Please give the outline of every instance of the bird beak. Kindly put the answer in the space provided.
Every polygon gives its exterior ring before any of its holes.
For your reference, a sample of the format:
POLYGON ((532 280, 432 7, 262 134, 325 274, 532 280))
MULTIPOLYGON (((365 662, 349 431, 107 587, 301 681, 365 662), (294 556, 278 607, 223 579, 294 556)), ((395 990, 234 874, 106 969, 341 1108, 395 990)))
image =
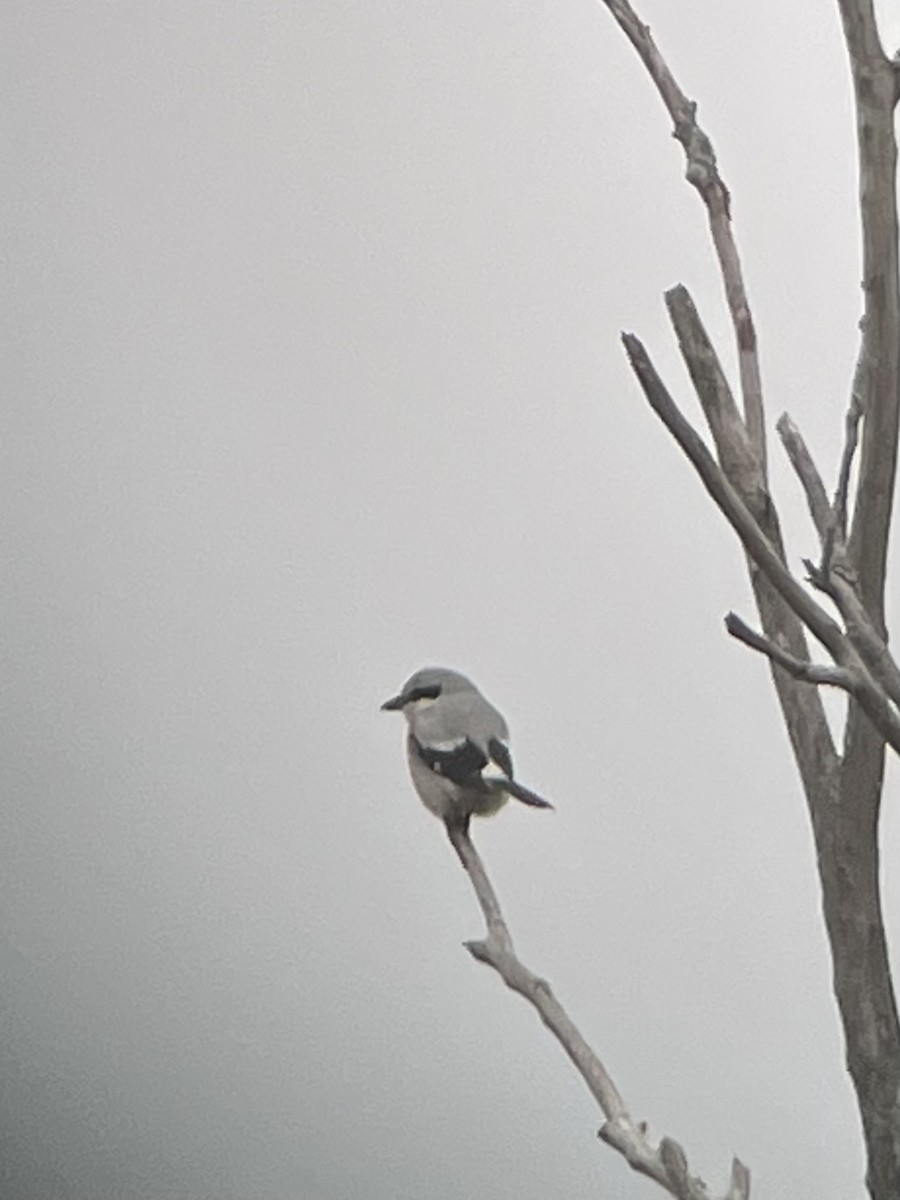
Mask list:
POLYGON ((381 711, 397 711, 403 709, 406 700, 402 694, 394 697, 384 702, 381 706, 381 711))

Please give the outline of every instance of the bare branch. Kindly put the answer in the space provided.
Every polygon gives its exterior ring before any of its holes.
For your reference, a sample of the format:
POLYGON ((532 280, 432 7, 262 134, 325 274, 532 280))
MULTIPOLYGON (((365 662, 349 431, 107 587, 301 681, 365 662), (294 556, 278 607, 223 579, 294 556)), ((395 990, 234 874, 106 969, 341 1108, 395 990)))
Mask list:
POLYGON ((823 566, 826 570, 830 562, 836 536, 842 543, 846 537, 849 481, 852 464, 858 442, 858 428, 862 413, 861 401, 853 394, 845 420, 845 440, 833 503, 831 520, 823 548, 823 566))
POLYGON ((832 571, 833 593, 847 627, 848 635, 887 694, 896 705, 900 708, 900 668, 873 623, 868 613, 863 607, 856 590, 836 573, 832 571))
POLYGON ((808 508, 821 542, 824 543, 831 517, 831 510, 824 485, 819 472, 800 432, 786 412, 779 419, 776 426, 789 459, 800 481, 806 496, 808 508))
POLYGON ((893 115, 897 100, 896 70, 881 47, 872 0, 838 0, 851 66, 856 104, 864 305, 860 357, 854 383, 864 414, 860 470, 853 520, 848 541, 848 553, 859 578, 860 598, 879 631, 883 635, 886 558, 897 462, 898 429, 900 422, 900 278, 897 229, 897 148, 893 115))
POLYGON ((838 666, 848 670, 853 686, 852 694, 887 742, 900 756, 900 720, 886 693, 854 646, 837 625, 791 574, 743 501, 716 463, 705 444, 680 411, 660 378, 640 340, 634 334, 623 334, 622 338, 628 357, 648 400, 692 463, 710 495, 737 534, 748 554, 797 616, 827 649, 838 666))
MULTIPOLYGON (((872 0, 838 0, 854 85, 858 151, 864 305, 861 347, 850 398, 863 408, 863 427, 858 479, 846 554, 851 580, 842 612, 856 601, 866 620, 855 627, 845 614, 849 636, 862 648, 861 632, 872 626, 879 644, 885 646, 884 584, 895 483, 900 412, 900 282, 898 278, 897 200, 897 152, 894 113, 898 98, 896 67, 886 59, 879 39, 872 0)), ((851 704, 848 712, 837 800, 822 798, 823 836, 817 836, 817 856, 823 881, 823 905, 834 961, 835 990, 846 1040, 846 1061, 854 1084, 865 1137, 867 1166, 866 1183, 872 1200, 894 1200, 900 1193, 900 1031, 881 907, 878 826, 884 779, 884 732, 851 704)), ((836 564, 830 572, 839 596, 844 585, 836 564)))
POLYGON ((447 830, 451 843, 456 850, 462 864, 469 874, 484 916, 489 935, 495 942, 509 952, 513 954, 513 947, 510 935, 504 920, 498 899, 477 853, 466 830, 448 823, 447 830))
POLYGON ((866 67, 868 60, 880 58, 887 62, 878 32, 873 0, 838 0, 843 22, 845 39, 851 58, 851 63, 856 69, 866 67))
POLYGON ((752 559, 765 573, 796 614, 825 647, 837 662, 844 652, 844 639, 840 628, 792 576, 732 485, 715 462, 705 444, 678 408, 655 369, 643 345, 635 335, 626 333, 621 336, 630 362, 651 406, 672 434, 691 462, 714 501, 732 526, 752 559))
MULTIPOLYGON (((554 1035, 582 1077, 606 1118, 598 1136, 621 1154, 635 1171, 652 1179, 679 1200, 711 1200, 704 1182, 689 1173, 685 1153, 673 1139, 663 1138, 655 1150, 647 1136, 646 1125, 633 1121, 622 1097, 605 1068, 555 996, 546 980, 535 975, 518 959, 495 892, 467 830, 451 826, 448 830, 449 837, 468 874, 487 925, 487 937, 483 940, 468 942, 466 947, 475 959, 494 968, 510 989, 518 993, 535 1008, 543 1022, 554 1035)), ((737 1160, 733 1160, 730 1186, 724 1200, 748 1200, 750 1184, 749 1170, 737 1160)))
MULTIPOLYGON (((724 410, 701 373, 691 372, 719 453, 721 468, 674 404, 637 339, 625 338, 626 349, 649 402, 672 433, 744 545, 765 639, 756 649, 787 651, 798 678, 770 657, 775 685, 805 790, 815 839, 825 918, 834 966, 833 978, 866 1144, 867 1186, 873 1200, 896 1200, 900 1192, 900 1032, 881 909, 878 833, 886 741, 900 754, 897 708, 900 674, 885 645, 884 590, 888 539, 895 487, 900 419, 900 271, 897 222, 897 150, 893 112, 900 98, 900 54, 889 62, 879 41, 873 0, 838 0, 851 66, 855 94, 862 226, 864 308, 861 349, 852 391, 863 415, 859 474, 848 533, 850 450, 845 449, 833 511, 810 456, 793 455, 824 550, 817 584, 831 596, 845 620, 843 634, 816 602, 809 608, 798 593, 806 593, 786 569, 778 519, 766 490, 762 396, 755 336, 730 223, 729 194, 718 172, 712 145, 696 122, 696 108, 679 89, 649 34, 626 0, 603 0, 636 49, 666 105, 687 158, 687 177, 705 203, 738 345, 745 424, 750 444, 759 461, 762 486, 750 491, 725 456, 708 410, 708 395, 724 410), (817 687, 808 687, 810 667, 801 620, 827 648, 851 687, 842 759, 836 755, 817 687)), ((733 1173, 734 1193, 741 1195, 741 1171, 733 1173)), ((666 1153, 675 1176, 679 1173, 678 1156, 666 1153)))
POLYGON ((790 459, 804 487, 811 513, 823 546, 822 563, 818 567, 810 559, 804 559, 810 584, 833 600, 844 620, 847 635, 893 703, 900 708, 900 669, 859 598, 856 577, 845 556, 843 532, 845 528, 850 473, 857 442, 857 431, 862 409, 855 394, 845 417, 846 436, 833 503, 828 503, 820 475, 799 431, 786 413, 778 421, 778 429, 790 459))
POLYGON ((705 415, 723 471, 745 497, 761 492, 764 485, 758 463, 749 443, 748 434, 715 350, 704 327, 688 290, 681 284, 665 292, 666 305, 678 339, 680 349, 705 415))
POLYGON ((659 93, 673 122, 675 136, 683 146, 687 160, 686 177, 699 193, 707 210, 711 234, 718 259, 737 344, 745 422, 750 443, 764 480, 766 468, 765 423, 756 333, 744 282, 740 259, 731 226, 729 192, 719 173, 712 142, 696 121, 696 105, 681 90, 652 38, 649 28, 641 22, 628 0, 602 0, 638 53, 659 93))
POLYGON ((752 648, 762 653, 798 680, 812 684, 833 686, 852 693, 853 689, 853 679, 851 673, 843 668, 806 662, 797 658, 766 637, 754 631, 735 612, 729 612, 725 619, 725 626, 730 635, 752 648))
POLYGON ((848 637, 893 703, 900 708, 900 668, 863 606, 853 580, 846 577, 842 565, 827 571, 807 559, 803 559, 811 585, 831 598, 843 617, 848 637))
POLYGON ((725 1200, 748 1200, 750 1188, 750 1177, 748 1169, 740 1160, 734 1158, 732 1162, 732 1169, 730 1185, 725 1200))
POLYGON ((850 473, 858 439, 858 427, 862 409, 855 389, 845 421, 845 442, 833 501, 829 504, 820 474, 800 432, 787 413, 782 414, 777 424, 777 428, 790 461, 803 486, 810 512, 822 546, 822 563, 816 574, 827 580, 836 549, 842 559, 846 534, 846 525, 850 473))

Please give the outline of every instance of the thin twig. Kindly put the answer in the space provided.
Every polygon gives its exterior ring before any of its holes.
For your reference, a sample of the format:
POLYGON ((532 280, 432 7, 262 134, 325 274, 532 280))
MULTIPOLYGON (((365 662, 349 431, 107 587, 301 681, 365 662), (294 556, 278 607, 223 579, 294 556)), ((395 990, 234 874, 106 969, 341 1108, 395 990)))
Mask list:
POLYGON ((821 542, 824 543, 831 517, 831 510, 822 478, 799 430, 788 414, 784 413, 778 420, 776 427, 789 460, 799 479, 805 494, 810 514, 821 542))
POLYGON ((664 297, 671 321, 678 339, 679 347, 704 412, 722 469, 744 498, 758 499, 764 491, 763 480, 741 415, 715 349, 705 329, 688 290, 680 284, 666 291, 664 297))
MULTIPOLYGON (((598 1136, 621 1154, 635 1171, 654 1180, 678 1200, 710 1200, 708 1189, 703 1181, 689 1173, 683 1149, 671 1139, 665 1137, 655 1149, 647 1136, 646 1126, 633 1120, 622 1097, 605 1068, 555 996, 547 982, 530 971, 518 958, 496 894, 479 855, 467 830, 452 825, 448 830, 449 837, 470 879, 487 926, 487 937, 483 940, 466 942, 466 947, 475 959, 492 967, 509 987, 529 1002, 556 1038, 582 1077, 606 1118, 598 1136)), ((748 1200, 750 1189, 749 1170, 736 1159, 732 1163, 731 1182, 724 1200, 748 1200)))
POLYGON ((780 419, 777 427, 790 460, 802 483, 823 549, 821 565, 817 566, 809 559, 803 559, 810 584, 832 600, 843 618, 847 635, 892 702, 900 708, 900 669, 860 599, 856 580, 845 554, 845 535, 850 473, 858 438, 858 427, 862 411, 855 392, 846 416, 846 436, 833 503, 828 502, 820 474, 798 429, 785 413, 780 419))
POLYGON ((851 469, 858 442, 858 433, 859 423, 862 416, 862 406, 857 396, 853 394, 845 420, 845 440, 834 497, 831 507, 829 524, 823 543, 822 570, 828 573, 837 540, 842 546, 846 538, 849 482, 851 469))
POLYGON ((809 583, 817 590, 829 596, 841 613, 849 639, 893 703, 900 709, 900 668, 864 607, 852 580, 846 578, 843 564, 828 571, 818 566, 809 559, 803 559, 809 583))
POLYGON ((765 423, 756 333, 744 282, 740 259, 731 224, 729 191, 719 173, 712 142, 696 121, 696 103, 689 100, 679 86, 653 40, 649 27, 641 22, 628 0, 602 0, 638 53, 659 93, 673 122, 675 136, 683 146, 687 161, 686 178, 698 191, 707 210, 711 234, 718 259, 737 344, 745 422, 750 442, 765 483, 766 466, 765 423))
POLYGON ((448 823, 447 828, 448 836, 462 863, 471 878, 473 887, 482 909, 489 935, 510 954, 515 953, 509 931, 503 917, 498 898, 467 830, 457 825, 448 823))
POLYGON ((833 686, 848 692, 852 692, 853 682, 852 674, 843 668, 820 664, 805 662, 786 651, 768 638, 753 630, 735 612, 729 612, 725 619, 725 626, 730 635, 755 650, 762 653, 798 680, 812 684, 833 686))

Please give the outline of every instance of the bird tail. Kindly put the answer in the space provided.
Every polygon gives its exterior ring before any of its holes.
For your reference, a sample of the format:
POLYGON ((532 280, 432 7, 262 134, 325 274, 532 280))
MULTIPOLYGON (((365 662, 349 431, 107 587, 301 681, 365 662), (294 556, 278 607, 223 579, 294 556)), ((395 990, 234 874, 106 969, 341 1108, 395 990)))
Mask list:
POLYGON ((552 804, 517 782, 506 778, 493 778, 485 780, 491 790, 504 792, 529 806, 538 808, 553 809, 552 804))

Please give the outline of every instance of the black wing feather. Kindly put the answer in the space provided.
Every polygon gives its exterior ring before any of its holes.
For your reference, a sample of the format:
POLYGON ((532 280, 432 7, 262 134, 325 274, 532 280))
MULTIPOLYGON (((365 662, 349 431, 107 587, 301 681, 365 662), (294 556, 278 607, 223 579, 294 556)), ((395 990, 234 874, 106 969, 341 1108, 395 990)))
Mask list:
POLYGON ((463 785, 472 782, 474 777, 480 777, 480 773, 488 761, 482 750, 468 739, 449 750, 424 745, 417 739, 413 738, 414 745, 419 756, 431 770, 457 784, 463 785))
POLYGON ((513 779, 513 765, 511 756, 508 746, 498 739, 494 738, 488 744, 488 748, 491 760, 500 768, 509 779, 513 779))

